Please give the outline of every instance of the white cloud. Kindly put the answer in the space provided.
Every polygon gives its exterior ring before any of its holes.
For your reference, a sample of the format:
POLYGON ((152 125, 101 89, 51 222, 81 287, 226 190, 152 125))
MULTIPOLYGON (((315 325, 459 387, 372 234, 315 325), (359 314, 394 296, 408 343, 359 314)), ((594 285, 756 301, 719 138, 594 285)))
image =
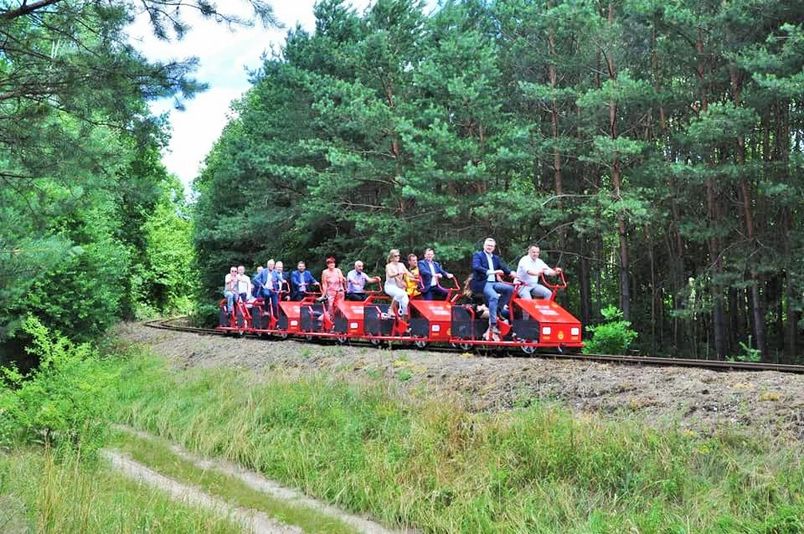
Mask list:
MULTIPOLYGON (((170 172, 178 176, 187 188, 197 175, 204 158, 227 123, 230 103, 249 89, 248 72, 260 67, 262 54, 272 48, 278 50, 284 42, 288 30, 298 25, 310 32, 314 29, 313 0, 273 1, 275 17, 285 26, 281 29, 266 29, 257 24, 253 27, 228 29, 225 25, 204 19, 193 10, 186 10, 185 19, 192 27, 181 41, 166 42, 155 39, 146 16, 139 16, 128 30, 132 43, 148 59, 162 61, 185 59, 192 56, 199 57, 199 67, 194 76, 200 81, 208 84, 209 89, 185 103, 185 111, 172 110, 172 101, 158 101, 151 104, 152 113, 159 114, 168 112, 172 130, 171 142, 163 155, 163 161, 170 172)), ((360 14, 364 11, 372 0, 352 0, 351 4, 360 14)), ((238 10, 247 9, 247 2, 228 0, 227 9, 238 10)), ((434 0, 428 0, 427 5, 434 6, 434 0)))

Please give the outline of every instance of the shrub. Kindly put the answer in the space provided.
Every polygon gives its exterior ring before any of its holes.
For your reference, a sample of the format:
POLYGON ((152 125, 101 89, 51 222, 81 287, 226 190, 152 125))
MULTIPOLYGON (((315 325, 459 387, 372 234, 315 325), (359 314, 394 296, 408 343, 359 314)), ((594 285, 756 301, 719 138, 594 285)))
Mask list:
POLYGON ((57 333, 52 333, 35 318, 27 317, 22 328, 32 339, 26 351, 39 357, 40 365, 26 378, 13 367, 1 369, 4 382, 0 384, 0 440, 7 445, 16 442, 45 444, 56 449, 80 449, 85 453, 92 453, 100 447, 108 425, 107 416, 113 375, 106 368, 93 348, 86 344, 76 344, 57 333))
POLYGON ((631 323, 623 319, 622 311, 611 305, 601 311, 606 322, 599 325, 586 327, 587 331, 594 336, 585 342, 583 353, 588 354, 624 354, 639 334, 630 328, 631 323))

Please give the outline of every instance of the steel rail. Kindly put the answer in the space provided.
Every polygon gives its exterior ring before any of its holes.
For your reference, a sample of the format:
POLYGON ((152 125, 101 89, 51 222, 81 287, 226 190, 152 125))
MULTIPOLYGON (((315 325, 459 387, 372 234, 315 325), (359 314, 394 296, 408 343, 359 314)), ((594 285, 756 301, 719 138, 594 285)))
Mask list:
MULTIPOLYGON (((787 373, 804 374, 804 365, 756 362, 692 359, 663 357, 591 354, 554 353, 536 352, 531 356, 555 359, 591 361, 602 363, 616 363, 620 364, 702 368, 725 371, 773 371, 787 373)), ((144 325, 152 328, 193 333, 201 335, 232 335, 232 332, 226 332, 215 329, 166 324, 176 319, 145 321, 144 325)), ((428 345, 425 350, 437 352, 454 352, 456 348, 428 345)), ((492 348, 482 347, 478 350, 483 353, 500 353, 492 348)), ((300 334, 293 336, 303 341, 300 334)), ((521 357, 530 356, 523 353, 521 357)), ((368 346, 376 346, 367 342, 368 346)))

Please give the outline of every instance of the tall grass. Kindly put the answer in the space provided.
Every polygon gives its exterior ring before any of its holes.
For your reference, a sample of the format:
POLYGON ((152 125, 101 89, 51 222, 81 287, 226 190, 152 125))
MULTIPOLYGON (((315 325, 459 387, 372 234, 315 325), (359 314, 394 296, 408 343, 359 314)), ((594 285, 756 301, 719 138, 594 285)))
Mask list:
POLYGON ((397 395, 385 382, 345 383, 324 374, 302 380, 285 378, 273 371, 263 377, 245 370, 170 370, 158 359, 140 356, 129 359, 122 376, 118 410, 121 420, 179 442, 200 453, 232 460, 353 511, 367 512, 390 525, 411 525, 426 531, 462 532, 617 532, 626 530, 693 532, 804 532, 804 473, 799 446, 780 451, 741 435, 726 435, 704 438, 677 431, 657 431, 631 420, 603 421, 593 417, 576 417, 556 407, 538 405, 494 415, 471 413, 449 399, 413 400, 397 395))
POLYGON ((56 458, 51 451, 31 448, 0 455, 0 503, 6 503, 0 510, 0 532, 28 531, 62 533, 125 533, 158 532, 229 533, 242 532, 242 527, 230 520, 177 503, 164 493, 141 485, 111 471, 101 462, 86 462, 75 456, 56 458))

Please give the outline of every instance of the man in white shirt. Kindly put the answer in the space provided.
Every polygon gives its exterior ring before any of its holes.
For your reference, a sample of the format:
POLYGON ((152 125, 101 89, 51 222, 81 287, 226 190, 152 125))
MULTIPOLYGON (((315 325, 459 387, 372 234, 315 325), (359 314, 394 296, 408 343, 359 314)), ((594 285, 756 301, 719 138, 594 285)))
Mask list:
POLYGON ((530 300, 534 297, 547 299, 552 295, 552 291, 539 283, 540 275, 554 276, 562 272, 561 267, 550 268, 544 261, 539 258, 540 248, 536 245, 531 245, 528 249, 528 254, 522 257, 518 263, 517 274, 517 278, 521 281, 522 285, 519 290, 519 297, 523 299, 530 300))
POLYGON ((347 281, 346 300, 355 301, 362 301, 366 300, 367 296, 365 292, 365 284, 369 282, 375 282, 381 285, 381 279, 379 276, 369 277, 363 270, 365 265, 359 260, 354 263, 354 269, 349 272, 346 277, 347 281))

